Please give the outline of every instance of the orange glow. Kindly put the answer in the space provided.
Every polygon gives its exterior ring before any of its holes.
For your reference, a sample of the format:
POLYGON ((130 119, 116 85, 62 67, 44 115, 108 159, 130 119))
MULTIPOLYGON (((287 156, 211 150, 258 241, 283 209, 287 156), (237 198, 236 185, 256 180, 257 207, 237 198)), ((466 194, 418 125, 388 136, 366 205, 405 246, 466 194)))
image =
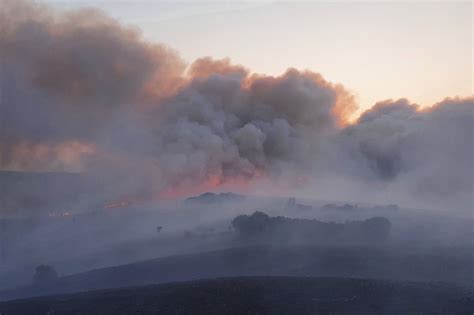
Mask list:
POLYGON ((23 141, 16 143, 12 149, 12 154, 13 158, 11 162, 3 167, 3 169, 10 170, 37 171, 64 171, 79 172, 83 170, 84 166, 84 158, 93 154, 96 152, 96 145, 73 140, 57 144, 37 143, 33 143, 29 141, 23 141))
POLYGON ((158 199, 172 199, 181 198, 193 195, 201 194, 205 192, 214 191, 220 189, 224 189, 237 192, 247 191, 251 189, 252 185, 264 178, 264 172, 261 170, 256 170, 252 176, 223 177, 219 175, 210 175, 204 182, 196 184, 197 183, 182 182, 176 185, 170 187, 162 191, 158 195, 158 199))
POLYGON ((119 201, 121 202, 109 203, 105 204, 103 207, 104 209, 108 209, 121 208, 129 206, 133 203, 129 201, 119 201))

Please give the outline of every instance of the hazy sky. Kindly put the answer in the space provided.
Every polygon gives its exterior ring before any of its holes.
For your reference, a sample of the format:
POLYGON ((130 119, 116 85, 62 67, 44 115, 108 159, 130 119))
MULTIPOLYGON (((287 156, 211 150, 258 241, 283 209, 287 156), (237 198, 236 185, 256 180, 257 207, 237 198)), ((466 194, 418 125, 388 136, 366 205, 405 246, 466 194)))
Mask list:
POLYGON ((406 97, 422 105, 430 105, 448 96, 467 96, 473 94, 473 33, 472 29, 473 7, 472 2, 418 2, 406 1, 394 3, 381 1, 360 3, 352 1, 314 2, 275 2, 271 1, 217 2, 188 1, 184 2, 158 1, 58 1, 43 1, 62 8, 89 6, 99 7, 123 23, 139 26, 146 38, 167 44, 179 51, 182 57, 189 62, 204 55, 216 58, 230 57, 233 62, 242 64, 257 73, 279 74, 291 67, 319 72, 329 80, 342 83, 356 95, 363 109, 382 99, 406 97))

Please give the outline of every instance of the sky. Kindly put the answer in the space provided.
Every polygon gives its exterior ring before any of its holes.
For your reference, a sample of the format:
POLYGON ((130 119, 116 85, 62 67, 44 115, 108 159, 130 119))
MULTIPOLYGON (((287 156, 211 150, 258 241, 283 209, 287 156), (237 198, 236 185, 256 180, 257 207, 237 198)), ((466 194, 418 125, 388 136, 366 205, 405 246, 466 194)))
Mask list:
POLYGON ((341 83, 356 95, 360 108, 359 113, 381 100, 405 97, 423 106, 429 106, 449 96, 469 96, 473 94, 473 65, 472 61, 473 41, 472 25, 473 7, 471 2, 445 2, 409 1, 397 2, 375 1, 362 3, 353 1, 298 2, 248 1, 243 2, 161 1, 64 1, 50 0, 45 2, 64 9, 91 6, 100 8, 123 23, 140 28, 147 39, 166 44, 177 50, 187 63, 204 56, 216 58, 229 57, 233 63, 242 64, 254 72, 275 75, 281 74, 289 67, 312 70, 321 74, 330 81, 341 83))
POLYGON ((243 64, 254 72, 277 75, 292 67, 320 72, 329 80, 342 83, 356 95, 362 111, 382 99, 406 97, 424 106, 433 104, 448 96, 468 96, 473 94, 473 80, 472 49, 473 45, 472 22, 473 9, 471 2, 368 2, 364 3, 350 2, 205 2, 198 1, 178 2, 150 1, 72 1, 49 1, 55 6, 65 8, 88 6, 97 6, 124 23, 139 27, 146 38, 167 44, 179 51, 182 57, 189 62, 203 56, 218 58, 229 57, 234 63, 243 64))

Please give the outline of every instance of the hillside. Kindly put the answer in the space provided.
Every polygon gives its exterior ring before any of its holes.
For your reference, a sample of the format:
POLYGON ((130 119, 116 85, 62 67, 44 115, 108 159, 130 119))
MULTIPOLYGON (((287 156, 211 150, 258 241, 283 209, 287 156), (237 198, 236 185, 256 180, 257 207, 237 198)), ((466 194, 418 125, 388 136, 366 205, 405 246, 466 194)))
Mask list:
POLYGON ((246 198, 245 196, 237 194, 231 192, 223 193, 215 193, 207 192, 198 196, 190 197, 184 200, 187 204, 207 204, 205 205, 213 204, 218 204, 228 203, 243 202, 246 198))
POLYGON ((451 314, 469 314, 474 308, 474 299, 472 293, 459 288, 442 285, 407 283, 359 279, 329 278, 264 277, 244 277, 207 280, 128 288, 103 291, 95 291, 70 295, 46 297, 0 303, 1 315, 20 314, 27 315, 62 314, 213 314, 328 314, 336 312, 340 314, 421 314, 430 313, 451 314))
POLYGON ((17 215, 20 213, 37 213, 48 210, 56 209, 77 199, 78 195, 86 191, 87 185, 84 179, 81 175, 75 173, 57 172, 28 172, 0 171, 0 215, 17 215))
POLYGON ((99 269, 62 277, 46 286, 31 285, 26 287, 0 292, 0 300, 7 300, 35 296, 67 293, 112 288, 211 278, 241 276, 328 276, 419 281, 439 281, 455 283, 462 285, 472 285, 472 255, 468 249, 449 252, 444 251, 407 252, 384 247, 349 247, 337 246, 327 247, 315 246, 281 247, 255 246, 257 247, 242 247, 196 254, 172 256, 125 265, 99 269), (454 257, 448 261, 444 255, 454 257))

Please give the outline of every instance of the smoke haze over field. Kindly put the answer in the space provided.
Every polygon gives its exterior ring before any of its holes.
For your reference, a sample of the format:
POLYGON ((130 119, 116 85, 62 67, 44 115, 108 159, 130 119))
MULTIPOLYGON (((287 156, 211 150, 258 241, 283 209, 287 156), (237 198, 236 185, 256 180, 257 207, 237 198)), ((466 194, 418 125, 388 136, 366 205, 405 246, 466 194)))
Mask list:
POLYGON ((1 69, 0 136, 0 170, 81 172, 92 181, 104 183, 110 200, 128 196, 139 198, 171 197, 228 186, 237 190, 252 186, 268 193, 284 191, 290 194, 297 190, 303 194, 325 198, 379 200, 420 206, 471 209, 473 204, 474 98, 448 98, 429 108, 420 108, 406 99, 381 101, 353 122, 348 121, 357 108, 354 97, 344 86, 326 81, 320 74, 292 69, 277 77, 255 74, 243 66, 233 64, 228 60, 214 60, 208 57, 186 64, 172 48, 145 41, 138 30, 120 24, 103 13, 91 9, 61 13, 29 1, 0 0, 0 65, 1 69))

